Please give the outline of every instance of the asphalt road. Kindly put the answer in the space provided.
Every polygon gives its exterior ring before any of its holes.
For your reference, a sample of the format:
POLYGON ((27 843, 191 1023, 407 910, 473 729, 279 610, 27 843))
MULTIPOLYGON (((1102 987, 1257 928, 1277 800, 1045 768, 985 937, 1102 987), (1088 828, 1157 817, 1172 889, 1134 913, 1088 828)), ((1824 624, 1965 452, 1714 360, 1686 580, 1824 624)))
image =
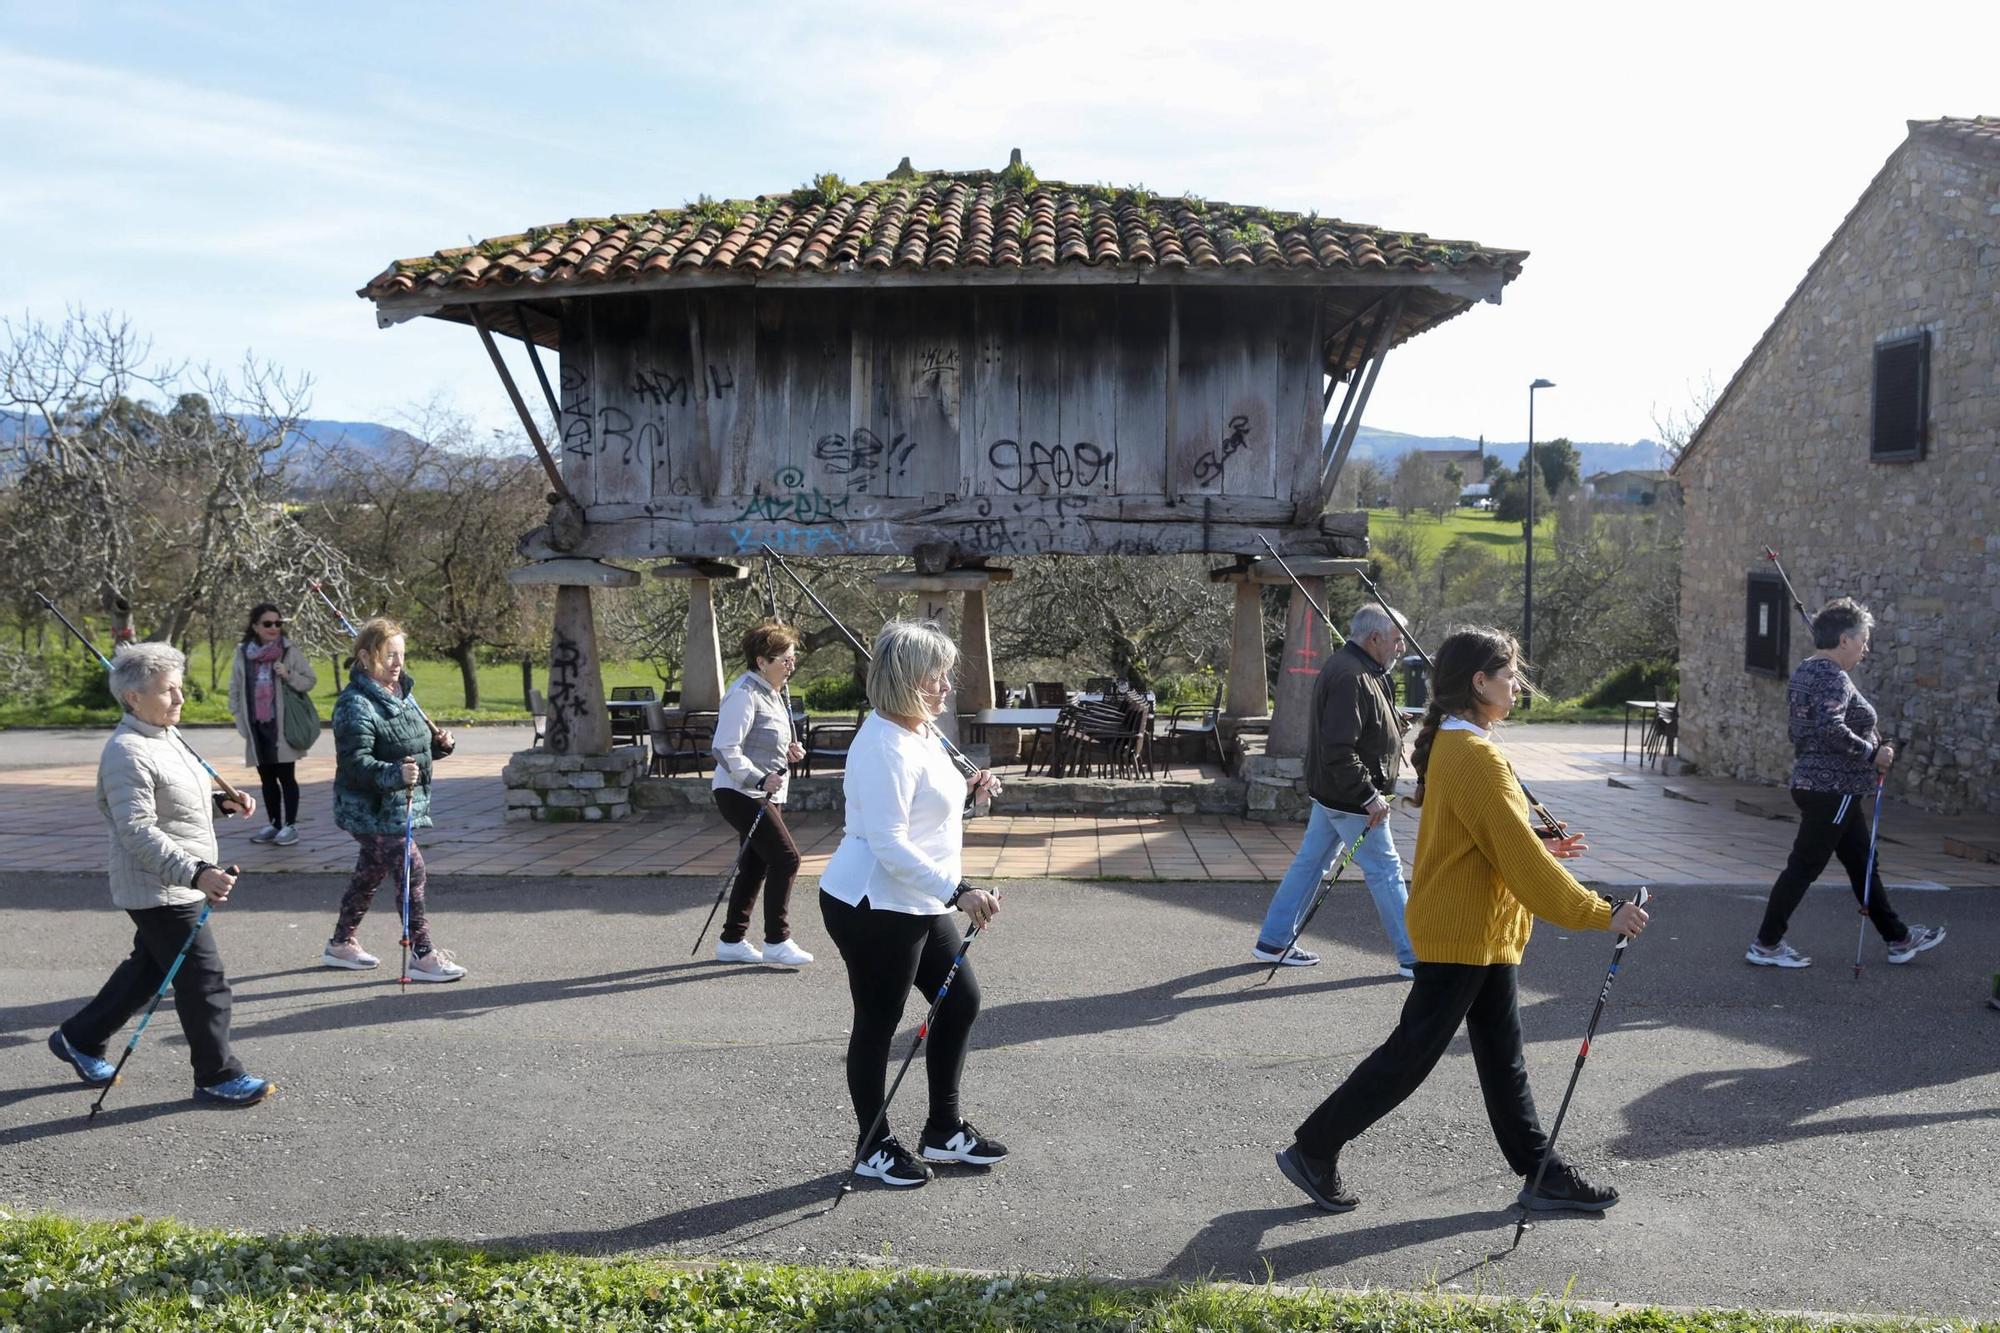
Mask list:
MULTIPOLYGON (((794 924, 820 962, 798 973, 689 961, 688 948, 715 891, 712 880, 436 880, 435 935, 472 969, 465 983, 397 991, 393 897, 385 893, 362 938, 388 965, 371 975, 315 966, 342 882, 333 876, 248 879, 217 920, 236 991, 236 1041, 249 1066, 283 1085, 276 1100, 246 1111, 196 1109, 178 1026, 162 1012, 95 1127, 85 1127, 89 1094, 42 1047, 47 1032, 99 985, 130 939, 98 876, 0 876, 0 1203, 99 1216, 171 1213, 195 1224, 404 1232, 595 1253, 646 1251, 838 1262, 879 1260, 1136 1277, 1205 1275, 1354 1286, 1426 1286, 1688 1304, 1993 1315, 2000 1310, 2000 1017, 1982 1004, 2000 949, 2000 894, 1963 891, 1906 899, 1906 914, 1950 926, 1947 943, 1909 966, 1850 971, 1855 918, 1844 889, 1813 892, 1791 937, 1820 961, 1804 973, 1749 968, 1740 959, 1763 889, 1683 891, 1666 899, 1620 975, 1562 1139, 1567 1154, 1626 1193, 1606 1217, 1544 1220, 1508 1259, 1477 1266, 1511 1239, 1517 1186, 1492 1145, 1463 1038, 1416 1097, 1348 1149, 1343 1165, 1363 1207, 1336 1218, 1309 1209, 1271 1161, 1296 1122, 1389 1030, 1402 995, 1363 889, 1342 889, 1313 926, 1327 963, 1262 985, 1246 953, 1269 886, 1041 883, 1008 886, 1002 919, 971 951, 986 999, 964 1081, 968 1115, 1015 1151, 998 1169, 956 1172, 909 1193, 868 1186, 828 1212, 854 1133, 840 1068, 848 1016, 843 971, 803 884, 794 924)), ((1609 937, 1539 928, 1523 972, 1524 1022, 1544 1119, 1552 1119, 1609 955, 1609 937)), ((925 1094, 920 1070, 905 1084, 893 1120, 913 1136, 925 1094)))

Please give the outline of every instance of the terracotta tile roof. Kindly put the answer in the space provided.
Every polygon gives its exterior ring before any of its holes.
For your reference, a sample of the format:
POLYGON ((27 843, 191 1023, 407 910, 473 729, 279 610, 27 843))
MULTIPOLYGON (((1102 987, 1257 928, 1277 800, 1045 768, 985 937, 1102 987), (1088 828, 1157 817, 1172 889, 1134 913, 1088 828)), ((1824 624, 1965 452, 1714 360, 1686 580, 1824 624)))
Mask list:
POLYGON ((376 300, 511 287, 521 294, 694 276, 757 279, 811 275, 927 274, 942 281, 985 276, 1128 275, 1138 269, 1253 281, 1362 273, 1517 275, 1526 254, 1337 220, 1136 190, 1039 181, 1019 163, 1001 171, 917 173, 906 161, 888 180, 849 185, 830 175, 792 192, 719 203, 705 199, 682 208, 560 223, 393 263, 357 293, 376 300))

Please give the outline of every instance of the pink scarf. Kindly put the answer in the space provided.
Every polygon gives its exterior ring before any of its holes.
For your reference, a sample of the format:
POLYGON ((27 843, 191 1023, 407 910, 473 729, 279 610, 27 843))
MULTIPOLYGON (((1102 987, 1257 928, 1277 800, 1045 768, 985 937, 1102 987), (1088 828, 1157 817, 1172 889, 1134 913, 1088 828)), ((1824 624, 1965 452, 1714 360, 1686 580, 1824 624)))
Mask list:
POLYGON ((287 647, 283 636, 268 645, 244 644, 243 651, 247 661, 253 665, 253 718, 260 722, 270 722, 276 718, 276 705, 274 665, 282 659, 287 647))

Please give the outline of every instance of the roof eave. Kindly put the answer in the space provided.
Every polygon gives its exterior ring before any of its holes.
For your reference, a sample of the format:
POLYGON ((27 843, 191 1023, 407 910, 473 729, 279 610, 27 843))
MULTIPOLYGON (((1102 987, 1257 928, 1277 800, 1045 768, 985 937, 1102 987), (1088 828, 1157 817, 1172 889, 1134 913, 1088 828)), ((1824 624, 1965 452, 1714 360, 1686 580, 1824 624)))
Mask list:
POLYGON ((1314 269, 1215 267, 1072 265, 1048 269, 957 268, 952 270, 876 269, 854 264, 840 270, 775 273, 670 273, 623 280, 592 279, 549 283, 490 284, 443 291, 421 291, 371 296, 367 288, 358 293, 374 303, 380 328, 427 316, 468 323, 467 307, 696 289, 845 290, 924 287, 1166 286, 1171 287, 1259 287, 1361 289, 1407 287, 1424 288, 1468 303, 1499 302, 1504 286, 1518 275, 1526 252, 1505 252, 1503 264, 1470 266, 1460 269, 1314 269))

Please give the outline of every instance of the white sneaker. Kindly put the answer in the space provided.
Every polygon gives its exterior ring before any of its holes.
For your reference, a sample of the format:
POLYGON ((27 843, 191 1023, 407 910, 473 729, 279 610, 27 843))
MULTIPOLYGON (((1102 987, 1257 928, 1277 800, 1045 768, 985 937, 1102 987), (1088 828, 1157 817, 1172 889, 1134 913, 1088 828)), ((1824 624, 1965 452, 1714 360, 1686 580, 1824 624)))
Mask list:
POLYGON ((765 961, 765 955, 747 939, 735 942, 718 941, 716 949, 716 961, 726 963, 761 963, 765 961))
POLYGON ((299 836, 294 825, 288 825, 279 830, 271 840, 276 846, 290 846, 297 843, 299 836))
POLYGON ((270 843, 277 839, 280 831, 274 826, 268 824, 263 828, 251 835, 250 839, 253 843, 264 844, 270 843))
POLYGON ((354 941, 341 944, 329 944, 324 947, 321 961, 323 966, 351 970, 369 970, 379 966, 379 959, 369 954, 354 941))
POLYGON ((1397 969, 1397 975, 1401 978, 1407 980, 1414 980, 1415 976, 1413 965, 1399 965, 1397 969))
POLYGON ((789 938, 775 944, 767 943, 763 950, 762 961, 768 964, 775 964, 789 966, 802 966, 813 962, 815 956, 801 948, 789 938))
POLYGON ((466 969, 456 964, 451 955, 443 950, 434 949, 428 954, 412 958, 409 963, 408 973, 411 981, 441 983, 457 981, 466 975, 466 969))

